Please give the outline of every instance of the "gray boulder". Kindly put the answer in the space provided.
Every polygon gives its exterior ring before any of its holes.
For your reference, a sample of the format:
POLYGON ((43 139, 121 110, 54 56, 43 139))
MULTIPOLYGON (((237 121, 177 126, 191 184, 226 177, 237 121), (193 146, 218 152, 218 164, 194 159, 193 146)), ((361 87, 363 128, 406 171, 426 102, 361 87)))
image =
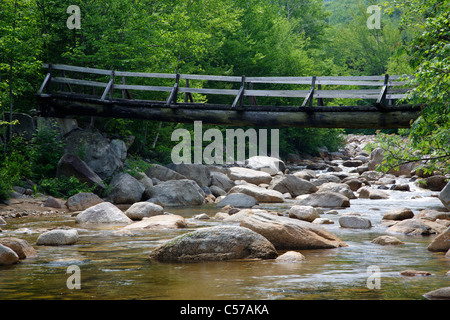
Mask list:
POLYGON ((229 175, 230 179, 234 181, 239 180, 243 180, 249 183, 257 185, 262 184, 268 184, 272 180, 272 176, 268 173, 252 169, 239 167, 232 167, 231 169, 230 167, 229 175))
POLYGON ((297 197, 298 195, 309 194, 313 193, 317 191, 317 187, 312 183, 306 180, 297 177, 293 175, 288 174, 286 175, 279 175, 274 177, 270 183, 269 188, 281 192, 282 194, 289 193, 293 197, 297 197))
POLYGON ((149 168, 145 172, 148 177, 161 181, 178 180, 185 179, 187 178, 183 175, 179 174, 179 173, 164 166, 158 165, 159 164, 154 164, 149 168))
POLYGON ((156 204, 149 202, 136 202, 125 211, 125 215, 129 217, 130 219, 135 220, 141 220, 144 218, 164 214, 164 212, 163 207, 160 206, 156 204))
POLYGON ((208 187, 211 183, 211 176, 210 171, 208 167, 201 164, 186 164, 171 164, 167 166, 170 169, 175 171, 190 180, 194 180, 201 188, 208 187))
POLYGON ((219 172, 212 172, 210 173, 211 177, 211 184, 212 186, 216 186, 222 189, 226 192, 228 192, 234 185, 234 181, 229 178, 226 174, 219 172))
POLYGON ((364 187, 359 190, 359 198, 366 199, 376 200, 379 199, 388 199, 389 197, 389 195, 387 193, 380 190, 366 187, 364 187))
POLYGON ((124 227, 123 230, 165 230, 185 228, 187 224, 184 217, 178 215, 170 214, 164 214, 160 215, 156 215, 151 217, 144 217, 141 221, 135 222, 124 227))
POLYGON ((230 205, 236 208, 250 208, 258 204, 258 201, 253 197, 246 194, 240 193, 233 193, 228 195, 217 203, 217 206, 221 208, 227 205, 230 205))
POLYGON ((285 201, 283 195, 279 191, 267 189, 250 184, 245 184, 243 185, 238 185, 234 187, 230 190, 228 194, 237 193, 243 193, 253 197, 259 202, 266 203, 281 203, 285 201))
POLYGON ((320 214, 319 214, 318 210, 311 206, 304 206, 294 205, 289 209, 289 213, 288 213, 290 218, 294 218, 302 220, 309 222, 313 222, 316 218, 320 218, 320 214))
POLYGON ((128 224, 133 221, 125 215, 121 210, 114 205, 108 202, 104 202, 93 206, 85 210, 77 215, 76 219, 76 223, 83 224, 128 224))
POLYGON ((36 244, 39 245, 55 246, 64 245, 71 245, 75 244, 78 240, 78 234, 77 230, 73 229, 66 230, 64 229, 56 229, 46 232, 42 233, 38 238, 36 244))
POLYGON ((447 209, 450 210, 450 182, 449 182, 440 193, 439 198, 440 200, 447 209))
POLYGON ((102 199, 95 194, 87 192, 82 192, 68 198, 66 205, 70 211, 81 211, 86 209, 92 206, 103 202, 103 199, 102 199))
POLYGON ((159 183, 151 188, 150 193, 151 199, 149 200, 156 199, 161 203, 162 203, 164 207, 171 206, 185 206, 202 205, 205 201, 205 193, 198 185, 195 181, 186 179, 181 180, 172 180, 159 183))
POLYGON ((270 175, 274 175, 281 171, 281 172, 285 172, 286 167, 283 161, 279 159, 274 157, 264 156, 254 156, 252 157, 251 157, 245 161, 247 167, 254 170, 257 170, 269 173, 270 175))
POLYGON ((85 130, 73 130, 66 136, 65 141, 66 145, 65 152, 70 154, 79 155, 82 159, 102 180, 112 176, 116 172, 122 168, 123 164, 119 156, 117 156, 109 141, 99 133, 85 130))
POLYGON ((296 204, 300 205, 316 207, 326 207, 330 208, 337 207, 350 207, 350 200, 345 196, 341 194, 333 192, 325 192, 321 193, 316 193, 305 196, 300 196, 296 198, 296 204))
POLYGON ((272 259, 277 257, 277 252, 272 244, 262 236, 246 228, 235 226, 222 226, 216 227, 202 228, 196 231, 179 236, 171 240, 152 251, 149 256, 150 260, 160 262, 186 262, 209 261, 218 261, 234 259, 272 259))
POLYGON ((17 263, 19 260, 19 258, 17 254, 10 248, 6 246, 0 244, 0 266, 3 265, 11 265, 17 263))
POLYGON ((130 204, 141 201, 145 189, 144 185, 127 173, 121 173, 116 175, 111 182, 112 189, 108 196, 108 199, 117 204, 130 204))
POLYGON ((426 293, 426 294, 422 295, 426 298, 430 300, 450 300, 450 287, 444 287, 426 293))
POLYGON ((360 216, 354 215, 344 215, 339 218, 339 223, 342 228, 359 229, 368 229, 372 227, 371 221, 368 219, 360 216))
POLYGON ((435 238, 432 241, 429 245, 427 249, 430 251, 437 252, 441 251, 445 252, 449 250, 450 248, 450 227, 449 227, 435 238))
POLYGON ((19 259, 36 258, 38 255, 36 251, 26 240, 13 237, 7 237, 5 238, 0 238, 0 245, 6 246, 12 250, 18 255, 19 259))
POLYGON ((399 207, 400 208, 395 208, 388 211, 383 217, 384 220, 401 220, 410 219, 414 217, 414 214, 411 209, 407 208, 399 207))
POLYGON ((247 217, 241 221, 241 226, 248 228, 260 234, 271 242, 277 250, 325 249, 330 248, 344 247, 347 246, 344 242, 325 229, 318 225, 304 221, 262 212, 258 212, 247 217))
POLYGON ((76 156, 72 154, 66 154, 58 161, 57 167, 56 178, 65 177, 70 177, 74 176, 81 182, 86 183, 87 185, 96 187, 102 190, 106 188, 101 178, 83 161, 76 156))
POLYGON ((348 184, 344 183, 327 182, 319 186, 318 190, 316 191, 319 193, 333 192, 341 194, 350 199, 356 199, 355 195, 348 184))

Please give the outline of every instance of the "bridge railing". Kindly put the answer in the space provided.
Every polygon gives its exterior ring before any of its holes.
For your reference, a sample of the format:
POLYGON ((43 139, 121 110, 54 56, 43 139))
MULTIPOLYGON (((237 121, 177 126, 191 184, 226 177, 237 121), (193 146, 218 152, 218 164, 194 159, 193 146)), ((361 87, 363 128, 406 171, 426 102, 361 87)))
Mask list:
POLYGON ((165 92, 170 95, 165 102, 168 107, 176 107, 178 94, 185 94, 185 103, 194 102, 192 94, 213 95, 226 95, 234 97, 233 108, 243 105, 244 98, 249 98, 250 105, 257 105, 257 97, 296 98, 303 98, 302 107, 311 107, 315 98, 318 106, 324 106, 323 100, 340 98, 347 99, 365 99, 374 100, 374 107, 384 110, 396 100, 405 98, 408 91, 409 91, 407 77, 386 75, 382 76, 344 76, 304 77, 248 77, 204 75, 127 72, 54 64, 44 64, 48 71, 38 95, 48 94, 52 92, 51 84, 60 84, 60 92, 72 94, 76 93, 72 87, 77 86, 92 88, 94 92, 100 87, 99 99, 103 101, 107 99, 113 100, 115 90, 120 90, 122 94, 122 99, 131 99, 130 90, 158 92, 165 92), (208 88, 190 87, 190 81, 198 81, 211 83, 224 82, 239 84, 239 89, 208 88), (127 78, 154 79, 165 79, 172 82, 171 86, 157 85, 127 84, 127 78), (266 89, 272 85, 297 85, 309 86, 310 90, 284 90, 266 89), (77 78, 73 77, 67 77, 66 73, 79 74, 77 78), (265 89, 256 89, 256 85, 263 85, 265 89), (84 75, 89 75, 90 80, 82 79, 84 75), (185 86, 180 86, 180 80, 184 80, 185 86), (324 89, 324 86, 331 86, 333 89, 324 89), (340 89, 343 87, 353 87, 350 89, 340 89), (91 80, 95 77, 101 78, 96 80, 91 80), (355 86, 362 89, 354 89, 355 86))

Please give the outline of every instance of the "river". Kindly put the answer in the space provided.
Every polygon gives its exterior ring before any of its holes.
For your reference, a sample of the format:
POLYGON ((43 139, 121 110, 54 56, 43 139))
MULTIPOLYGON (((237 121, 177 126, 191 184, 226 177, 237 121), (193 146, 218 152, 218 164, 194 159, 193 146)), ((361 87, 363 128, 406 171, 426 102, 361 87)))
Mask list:
MULTIPOLYGON (((442 207, 441 203, 430 191, 419 189, 411 183, 412 192, 388 191, 391 197, 387 200, 351 199, 351 207, 344 210, 339 210, 339 215, 325 214, 321 216, 331 219, 335 223, 322 226, 347 243, 348 247, 333 249, 300 251, 306 258, 304 262, 292 264, 279 263, 274 260, 251 260, 181 264, 169 264, 151 263, 147 257, 151 250, 166 240, 199 227, 218 225, 224 223, 216 220, 199 221, 192 218, 197 213, 206 213, 212 216, 218 211, 213 204, 190 208, 174 208, 167 211, 184 216, 189 224, 188 228, 169 231, 147 231, 126 236, 117 232, 118 227, 101 229, 80 227, 70 215, 62 215, 54 217, 25 217, 8 220, 8 226, 0 236, 15 236, 26 240, 36 248, 39 257, 22 261, 18 264, 0 267, 0 299, 181 299, 198 300, 209 299, 260 299, 264 300, 281 299, 342 299, 346 300, 361 299, 424 299, 423 294, 436 289, 450 285, 450 276, 445 274, 450 268, 450 259, 446 259, 443 253, 434 253, 426 250, 433 236, 408 236, 400 234, 394 235, 406 244, 397 246, 383 246, 371 243, 372 239, 385 234, 386 227, 380 224, 383 214, 393 207, 409 207, 416 215, 420 209, 442 207), (78 243, 71 246, 35 246, 36 240, 42 229, 62 226, 77 228, 80 236, 78 243), (338 218, 344 211, 357 212, 371 220, 373 227, 369 229, 344 229, 339 226, 338 218), (66 271, 72 264, 80 267, 81 289, 69 289, 66 282, 71 274, 66 271), (399 273, 407 268, 431 272, 434 276, 404 277, 399 273)), ((294 204, 294 199, 282 204, 264 204, 263 208, 282 212, 294 204)))

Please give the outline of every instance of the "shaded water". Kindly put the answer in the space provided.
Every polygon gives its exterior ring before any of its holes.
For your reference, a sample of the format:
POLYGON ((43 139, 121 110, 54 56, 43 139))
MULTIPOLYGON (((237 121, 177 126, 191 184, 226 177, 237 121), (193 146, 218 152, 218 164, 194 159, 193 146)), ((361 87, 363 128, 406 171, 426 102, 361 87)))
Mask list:
MULTIPOLYGON (((26 240, 35 247, 39 254, 38 258, 25 260, 16 265, 0 267, 0 299, 210 299, 424 299, 422 295, 432 290, 450 285, 450 276, 445 275, 450 268, 450 259, 444 258, 444 253, 432 253, 426 249, 433 237, 394 235, 407 244, 398 246, 381 246, 369 242, 387 229, 379 224, 385 212, 394 207, 405 206, 418 213, 419 209, 442 207, 439 200, 426 191, 417 189, 412 192, 388 191, 391 195, 390 200, 351 200, 351 208, 339 212, 358 212, 371 220, 374 227, 368 230, 354 230, 339 228, 338 215, 321 215, 332 220, 336 224, 322 225, 347 243, 349 247, 324 250, 304 250, 300 252, 307 258, 304 262, 296 264, 283 264, 271 260, 259 261, 251 260, 181 264, 167 264, 151 263, 147 258, 150 251, 161 243, 178 235, 203 226, 219 225, 223 222, 212 220, 203 222, 192 219, 195 214, 206 212, 211 216, 218 211, 213 205, 191 208, 175 208, 168 211, 185 216, 190 225, 188 229, 168 231, 148 231, 127 236, 119 235, 114 228, 80 228, 69 215, 54 217, 27 217, 9 220, 0 237, 15 236, 26 240), (40 228, 66 226, 78 228, 80 239, 76 245, 55 247, 35 245, 40 228), (81 289, 67 289, 66 282, 69 276, 66 269, 72 265, 80 266, 81 273, 81 289), (366 271, 369 266, 378 266, 381 272, 380 289, 369 289, 367 285, 368 277, 373 274, 366 271), (423 270, 435 274, 429 277, 402 277, 399 272, 407 269, 423 270), (410 197, 418 195, 422 196, 416 200, 410 197)), ((282 212, 296 202, 290 201, 283 204, 271 204, 263 207, 282 212)))

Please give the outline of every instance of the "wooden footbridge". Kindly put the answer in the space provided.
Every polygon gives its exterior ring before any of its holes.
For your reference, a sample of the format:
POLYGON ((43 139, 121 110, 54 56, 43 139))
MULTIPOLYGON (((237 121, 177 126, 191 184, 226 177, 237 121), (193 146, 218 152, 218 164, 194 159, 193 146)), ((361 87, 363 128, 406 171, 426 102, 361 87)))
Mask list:
POLYGON ((106 70, 73 66, 45 64, 48 72, 38 94, 39 116, 62 118, 76 116, 87 116, 154 120, 166 122, 189 123, 200 120, 205 124, 263 127, 379 128, 407 128, 420 115, 421 107, 408 104, 396 105, 395 101, 406 97, 408 91, 407 84, 400 76, 320 77, 247 77, 127 72, 106 70), (357 99, 365 102, 358 106, 328 105, 347 99, 357 99), (287 99, 295 99, 296 106, 279 105, 287 99), (205 102, 205 97, 210 101, 221 101, 221 103, 195 102, 194 98, 205 102), (257 105, 261 100, 270 101, 270 105, 257 105), (139 95, 139 99, 133 99, 132 95, 139 95))

